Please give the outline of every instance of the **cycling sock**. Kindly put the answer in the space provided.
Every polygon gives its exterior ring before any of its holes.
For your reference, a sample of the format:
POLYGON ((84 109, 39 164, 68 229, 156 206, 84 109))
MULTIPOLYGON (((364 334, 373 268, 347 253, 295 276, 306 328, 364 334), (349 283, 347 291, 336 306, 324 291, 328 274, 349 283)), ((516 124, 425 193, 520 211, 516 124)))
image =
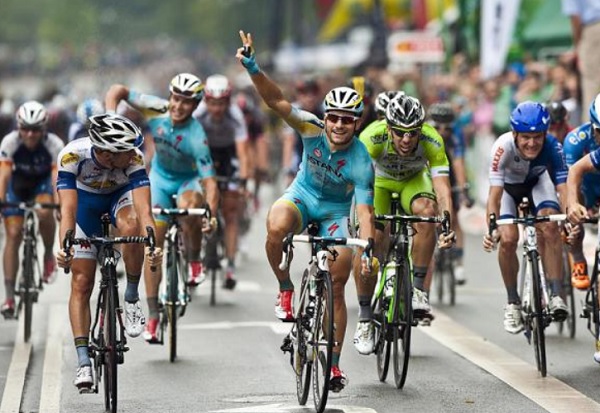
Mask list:
POLYGON ((78 357, 78 367, 87 366, 91 366, 91 361, 89 357, 88 346, 89 348, 89 341, 88 337, 75 337, 74 341, 78 357))
POLYGON ((519 304, 520 302, 520 298, 517 289, 516 285, 514 286, 507 286, 506 288, 508 299, 508 303, 511 304, 519 304))
POLYGON ((294 286, 290 278, 285 279, 287 280, 278 280, 279 282, 279 287, 280 291, 292 291, 294 290, 294 286))
POLYGON ((370 321, 372 318, 372 312, 370 296, 366 295, 358 295, 359 309, 359 316, 358 314, 359 321, 370 321))
POLYGON ((188 251, 187 256, 188 262, 197 262, 201 261, 200 258, 200 250, 196 250, 198 251, 188 251))
POLYGON ((14 300, 15 294, 15 284, 14 280, 6 280, 5 278, 5 285, 6 299, 9 299, 14 300))
POLYGON ((333 352, 332 355, 332 362, 331 364, 333 368, 333 366, 337 366, 339 365, 340 353, 337 353, 333 352))
POLYGON ((136 275, 127 274, 127 283, 125 293, 125 301, 132 303, 138 301, 139 297, 138 288, 140 279, 140 275, 134 276, 136 275))
POLYGON ((147 297, 148 311, 148 317, 151 318, 158 319, 159 317, 158 302, 158 297, 147 297))
POLYGON ((413 282, 413 286, 418 289, 422 291, 426 291, 425 290, 424 284, 427 271, 427 267, 419 267, 415 266, 413 271, 414 275, 413 282))
POLYGON ((227 261, 227 266, 230 268, 235 268, 235 258, 228 258, 227 261))
POLYGON ((551 279, 550 281, 549 279, 549 284, 551 295, 560 295, 560 294, 562 287, 562 280, 560 279, 551 279))

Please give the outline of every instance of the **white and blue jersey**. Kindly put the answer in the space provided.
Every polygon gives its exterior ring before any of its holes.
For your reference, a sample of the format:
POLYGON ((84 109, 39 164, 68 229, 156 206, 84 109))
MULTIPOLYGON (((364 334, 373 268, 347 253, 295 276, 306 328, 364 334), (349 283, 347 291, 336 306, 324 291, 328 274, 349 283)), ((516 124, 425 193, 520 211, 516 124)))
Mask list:
POLYGON ((320 235, 349 237, 348 220, 353 196, 358 204, 373 205, 373 192, 374 172, 371 159, 364 145, 356 137, 346 149, 332 152, 325 134, 323 122, 310 112, 294 109, 285 121, 301 134, 304 146, 300 169, 293 182, 280 199, 292 203, 300 212, 302 219, 301 227, 296 230, 301 232, 312 221, 320 222, 320 235))
POLYGON ((587 122, 576 128, 567 134, 563 144, 567 165, 570 167, 587 154, 595 153, 591 158, 594 165, 599 171, 584 175, 581 189, 584 199, 584 205, 588 208, 592 208, 599 199, 600 201, 600 163, 597 162, 600 157, 597 150, 600 148, 594 137, 591 123, 587 122))
MULTIPOLYGON (((108 169, 101 165, 97 160, 89 138, 82 138, 67 144, 58 156, 58 169, 57 190, 77 189, 78 203, 76 221, 76 237, 98 236, 102 235, 101 216, 106 213, 110 214, 113 225, 116 224, 116 214, 120 209, 133 203, 131 190, 136 188, 150 185, 145 166, 143 154, 136 148, 136 154, 129 166, 124 169, 108 169)), ((78 246, 75 250, 75 258, 96 259, 96 248, 89 248, 78 246)))
MULTIPOLYGON (((151 163, 150 179, 152 183, 151 189, 153 206, 157 207, 168 208, 172 207, 172 196, 186 190, 202 191, 200 180, 206 178, 213 177, 215 173, 206 134, 201 124, 191 116, 184 124, 177 125, 173 124, 168 113, 168 101, 155 96, 147 95, 131 90, 128 97, 127 101, 141 111, 147 120, 147 124, 155 144, 155 151, 151 163)), ((161 221, 165 221, 165 217, 158 217, 161 221)))

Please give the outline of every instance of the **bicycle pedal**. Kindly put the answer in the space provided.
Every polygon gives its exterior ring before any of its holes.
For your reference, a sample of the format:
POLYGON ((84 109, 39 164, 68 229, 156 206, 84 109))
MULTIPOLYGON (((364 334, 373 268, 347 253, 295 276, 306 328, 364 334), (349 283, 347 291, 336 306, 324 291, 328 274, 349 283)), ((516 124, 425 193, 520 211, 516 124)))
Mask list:
POLYGON ((94 392, 93 387, 90 383, 89 385, 85 385, 77 386, 78 390, 79 390, 79 394, 93 394, 94 392))

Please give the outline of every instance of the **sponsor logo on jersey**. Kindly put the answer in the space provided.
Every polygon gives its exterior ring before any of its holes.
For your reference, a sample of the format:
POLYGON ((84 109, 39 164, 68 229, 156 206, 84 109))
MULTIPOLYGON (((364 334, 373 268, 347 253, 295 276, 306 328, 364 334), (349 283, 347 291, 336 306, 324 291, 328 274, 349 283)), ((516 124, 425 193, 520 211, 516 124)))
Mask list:
POLYGON ((63 167, 69 164, 75 163, 79 161, 80 157, 76 153, 70 152, 62 156, 60 163, 63 167))
POLYGON ((307 158, 310 164, 318 167, 325 170, 326 171, 330 172, 339 178, 342 178, 342 174, 341 174, 338 169, 340 168, 335 168, 331 165, 318 159, 311 156, 307 156, 307 158))
POLYGON ((335 232, 339 229, 339 225, 335 222, 327 228, 327 230, 330 236, 333 236, 335 232))
POLYGON ((346 166, 346 160, 344 159, 342 159, 337 161, 337 168, 335 169, 336 175, 345 164, 346 166))
POLYGON ((316 148, 313 150, 313 154, 317 157, 320 158, 322 155, 322 151, 321 153, 320 149, 316 148))
POLYGON ((143 157, 139 154, 136 154, 133 158, 131 162, 132 165, 144 165, 144 161, 143 157))
POLYGON ((494 172, 498 172, 499 164, 501 158, 505 150, 501 147, 498 147, 494 155, 492 162, 492 171, 494 172))
POLYGON ((387 132, 383 134, 377 134, 370 137, 371 142, 374 144, 379 144, 385 141, 387 137, 387 132))

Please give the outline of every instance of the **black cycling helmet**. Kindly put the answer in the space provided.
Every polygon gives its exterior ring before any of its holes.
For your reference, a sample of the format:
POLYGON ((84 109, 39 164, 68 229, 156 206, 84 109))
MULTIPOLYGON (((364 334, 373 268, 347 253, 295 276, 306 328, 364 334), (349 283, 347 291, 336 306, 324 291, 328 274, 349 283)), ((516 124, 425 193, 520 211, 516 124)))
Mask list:
POLYGON ((567 115, 567 110, 563 104, 559 101, 551 101, 545 106, 550 115, 551 124, 561 123, 565 122, 567 115))
POLYGON ((429 117, 433 122, 443 124, 449 124, 454 122, 455 118, 455 114, 454 110, 452 106, 449 102, 440 102, 432 104, 429 108, 429 117))

